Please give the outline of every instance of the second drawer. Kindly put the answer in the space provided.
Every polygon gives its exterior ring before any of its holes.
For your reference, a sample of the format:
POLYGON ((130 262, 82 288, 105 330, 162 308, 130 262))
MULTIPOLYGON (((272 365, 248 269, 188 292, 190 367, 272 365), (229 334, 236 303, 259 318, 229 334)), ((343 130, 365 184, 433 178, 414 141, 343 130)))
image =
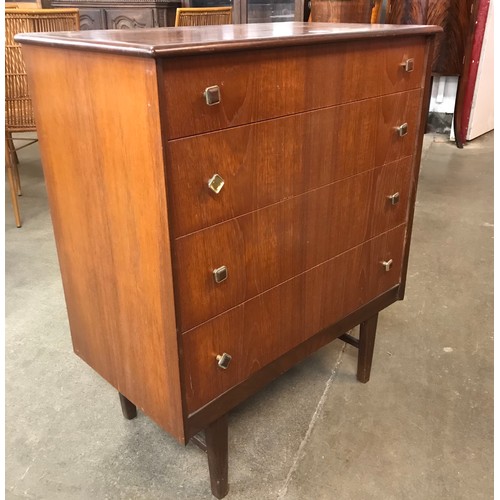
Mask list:
POLYGON ((174 280, 177 291, 178 326, 185 331, 240 303, 361 243, 372 237, 406 221, 408 206, 412 157, 408 157, 385 166, 363 173, 192 234, 176 240, 174 246, 174 280))

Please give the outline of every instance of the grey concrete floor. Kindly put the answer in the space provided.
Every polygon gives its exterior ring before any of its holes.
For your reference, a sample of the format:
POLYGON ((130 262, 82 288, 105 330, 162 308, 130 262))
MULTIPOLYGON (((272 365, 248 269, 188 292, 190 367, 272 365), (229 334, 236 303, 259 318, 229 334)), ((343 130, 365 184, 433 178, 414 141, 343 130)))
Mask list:
MULTIPOLYGON (((234 411, 230 417, 230 499, 334 500, 369 499, 492 499, 493 495, 493 134, 485 135, 458 151, 451 143, 426 136, 411 252, 406 299, 381 312, 371 380, 366 386, 355 381, 356 350, 337 341, 315 354, 234 411)), ((6 199, 6 499, 29 498, 56 500, 121 499, 211 499, 205 454, 191 444, 184 449, 143 415, 132 421, 123 420, 116 391, 73 354, 38 151, 34 146, 21 153, 24 195, 21 199, 24 228, 16 229, 8 196, 6 199)))

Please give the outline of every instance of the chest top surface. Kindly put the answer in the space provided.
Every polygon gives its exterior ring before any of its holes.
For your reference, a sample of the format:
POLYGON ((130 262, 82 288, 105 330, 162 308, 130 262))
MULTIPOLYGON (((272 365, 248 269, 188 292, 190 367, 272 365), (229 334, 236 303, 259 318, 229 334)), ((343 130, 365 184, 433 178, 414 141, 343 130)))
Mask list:
POLYGON ((296 45, 310 45, 328 42, 432 34, 443 30, 436 26, 402 25, 386 25, 289 22, 285 23, 270 23, 173 28, 161 28, 130 30, 108 30, 50 33, 18 34, 15 39, 22 43, 71 48, 150 57, 165 57, 204 52, 208 53, 241 50, 248 48, 263 48, 296 45))

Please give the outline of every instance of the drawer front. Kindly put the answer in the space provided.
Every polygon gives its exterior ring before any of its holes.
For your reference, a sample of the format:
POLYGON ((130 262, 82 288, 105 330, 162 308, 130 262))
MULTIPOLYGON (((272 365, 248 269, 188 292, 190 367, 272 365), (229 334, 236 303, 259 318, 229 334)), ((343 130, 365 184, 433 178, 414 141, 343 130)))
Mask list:
POLYGON ((335 181, 412 154, 414 149, 419 125, 422 93, 418 90, 338 106, 169 142, 167 148, 169 185, 172 198, 173 235, 178 237, 320 187, 335 181), (208 183, 216 173, 224 180, 224 185, 217 195, 210 189, 208 183), (408 123, 407 134, 401 137, 395 128, 404 123, 408 123))
POLYGON ((176 240, 174 254, 175 269, 174 278, 177 286, 178 322, 181 331, 185 331, 257 295, 362 243, 368 239, 405 222, 407 216, 412 156, 357 175, 346 179, 176 240), (217 284, 213 271, 226 266, 227 278, 217 284))
POLYGON ((185 57, 163 61, 163 90, 165 101, 168 140, 296 113, 422 87, 425 64, 426 42, 424 37, 414 37, 408 39, 368 41, 360 41, 319 45, 314 47, 289 47, 278 49, 258 50, 229 54, 221 54, 185 57), (220 100, 218 104, 207 105, 204 95, 205 89, 218 85, 220 92, 220 100), (410 73, 401 65, 410 58, 414 60, 414 69, 410 73))
POLYGON ((221 315, 182 336, 188 413, 192 413, 216 397, 245 379, 295 346, 368 302, 399 283, 401 271, 405 229, 404 225, 390 231, 268 291, 221 315), (218 367, 216 356, 227 353, 233 357, 226 371, 218 367), (387 272, 381 262, 393 260, 392 268, 387 272))

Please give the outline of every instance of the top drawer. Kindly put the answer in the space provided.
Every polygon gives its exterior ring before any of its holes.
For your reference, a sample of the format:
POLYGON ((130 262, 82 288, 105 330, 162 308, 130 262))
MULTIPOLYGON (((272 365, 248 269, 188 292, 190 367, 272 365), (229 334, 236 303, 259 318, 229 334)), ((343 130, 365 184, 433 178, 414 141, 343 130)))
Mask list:
POLYGON ((333 43, 312 47, 303 46, 249 51, 239 53, 193 56, 162 60, 163 79, 161 84, 166 108, 166 122, 167 138, 172 139, 201 133, 358 100, 422 87, 425 66, 426 46, 426 37, 412 37, 405 39, 333 43), (208 106, 204 93, 207 88, 217 86, 221 101, 208 106))

